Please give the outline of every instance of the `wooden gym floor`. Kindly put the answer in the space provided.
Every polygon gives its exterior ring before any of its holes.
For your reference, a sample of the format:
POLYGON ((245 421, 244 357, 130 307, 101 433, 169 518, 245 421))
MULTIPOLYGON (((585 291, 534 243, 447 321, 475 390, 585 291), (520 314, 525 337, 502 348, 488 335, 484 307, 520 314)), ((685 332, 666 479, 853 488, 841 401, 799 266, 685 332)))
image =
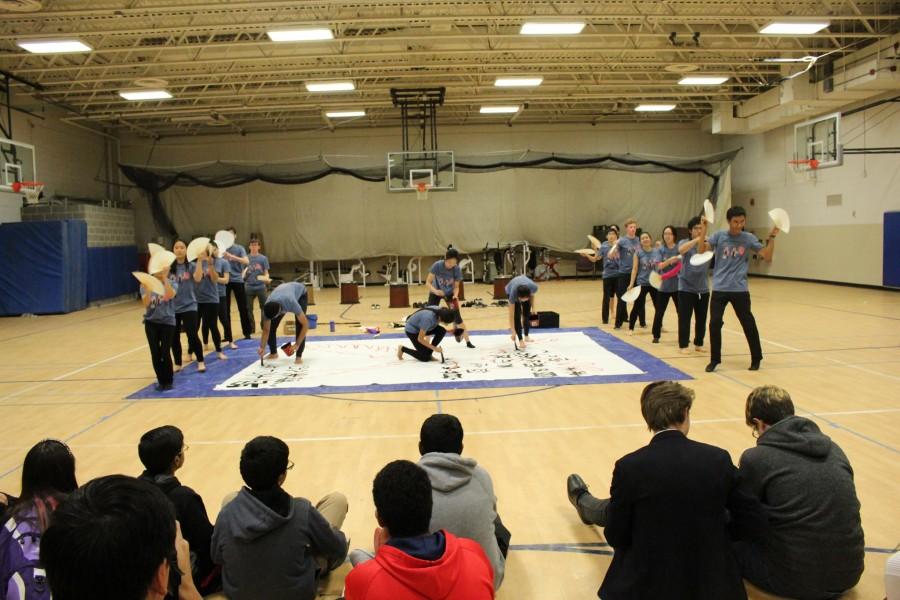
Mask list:
MULTIPOLYGON (((141 322, 141 306, 135 301, 65 315, 0 319, 0 490, 18 493, 21 462, 28 448, 43 437, 66 440, 76 453, 79 482, 109 473, 139 474, 136 444, 144 430, 171 423, 183 429, 190 449, 179 478, 202 494, 213 521, 223 495, 241 486, 237 460, 244 441, 261 433, 285 438, 297 465, 285 484, 289 492, 314 499, 334 489, 345 492, 351 503, 345 527, 354 547, 370 547, 375 523, 370 492, 373 475, 388 461, 399 458, 416 459, 417 432, 423 419, 439 410, 457 415, 466 429, 465 454, 477 458, 492 474, 502 516, 514 536, 500 599, 590 598, 594 596, 609 562, 601 529, 581 525, 565 495, 565 478, 571 472, 581 473, 598 496, 607 492, 614 460, 649 441, 637 404, 642 384, 626 384, 316 396, 231 397, 128 401, 125 397, 154 381, 141 322)), ((690 437, 727 448, 735 461, 754 441, 743 421, 744 401, 750 389, 760 384, 777 384, 789 390, 801 413, 814 419, 848 454, 855 471, 868 549, 865 575, 848 598, 882 598, 886 552, 900 542, 900 320, 900 293, 761 279, 752 279, 750 290, 766 356, 760 372, 748 372, 748 349, 734 314, 726 313, 723 363, 715 374, 703 373, 709 354, 684 356, 677 352, 675 310, 668 310, 662 344, 653 345, 647 329, 626 340, 697 378, 686 383, 697 391, 690 437)), ((558 311, 563 327, 599 326, 601 281, 569 281, 542 284, 538 308, 558 311)), ((361 304, 350 307, 344 318, 383 326, 410 313, 411 309, 370 309, 372 303, 388 306, 386 287, 361 288, 361 304)), ((320 317, 315 336, 328 335, 327 321, 343 319, 336 289, 318 291, 313 311, 320 317)), ((473 330, 505 327, 506 308, 470 308, 463 314, 473 330)), ((339 595, 347 565, 324 583, 325 598, 339 595)), ((488 285, 467 285, 466 298, 490 298, 488 285)), ((411 300, 424 299, 423 288, 410 288, 411 300)), ((339 325, 337 334, 359 333, 354 328, 339 325)), ((767 597, 751 589, 751 598, 767 597)))

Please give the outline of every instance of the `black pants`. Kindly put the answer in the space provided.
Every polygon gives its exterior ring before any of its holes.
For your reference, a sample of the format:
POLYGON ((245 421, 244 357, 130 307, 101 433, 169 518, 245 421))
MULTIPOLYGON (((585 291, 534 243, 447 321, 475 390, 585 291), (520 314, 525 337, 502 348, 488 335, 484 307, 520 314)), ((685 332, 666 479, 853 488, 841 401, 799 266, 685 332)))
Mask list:
POLYGON ((694 345, 701 348, 704 342, 710 297, 709 291, 701 294, 679 291, 677 298, 679 321, 678 331, 679 347, 683 349, 688 347, 690 338, 690 327, 692 314, 695 322, 694 345))
POLYGON ((641 290, 639 295, 632 307, 629 323, 629 329, 633 330, 637 321, 639 320, 641 327, 646 327, 646 298, 648 294, 655 305, 657 290, 648 284, 642 284, 640 287, 641 290))
POLYGON ((442 297, 432 293, 429 293, 427 305, 432 306, 439 306, 442 299, 446 303, 447 307, 456 311, 454 322, 455 325, 459 325, 463 323, 463 321, 458 301, 454 301, 452 293, 447 294, 442 297))
MULTIPOLYGON (((243 336, 249 338, 252 331, 252 324, 247 305, 245 286, 243 282, 228 282, 226 289, 226 304, 228 319, 230 322, 231 314, 231 297, 234 295, 238 308, 243 336)), ((228 333, 231 333, 230 326, 228 333)))
MULTIPOLYGON (((427 362, 431 360, 433 351, 419 342, 418 338, 418 334, 413 334, 406 331, 406 334, 416 350, 412 350, 404 346, 402 349, 403 353, 407 354, 423 362, 427 362)), ((426 336, 432 336, 431 345, 438 346, 446 334, 446 329, 439 325, 426 333, 426 336)))
POLYGON ((669 301, 671 299, 678 314, 679 310, 679 306, 677 296, 677 292, 667 292, 657 291, 655 302, 655 312, 652 330, 653 339, 658 339, 661 334, 662 324, 669 301))
POLYGON ((523 340, 523 331, 526 338, 529 334, 530 328, 531 301, 523 301, 525 302, 516 301, 514 309, 514 327, 518 340, 523 340))
POLYGON ((618 298, 615 321, 615 327, 620 328, 624 322, 628 320, 628 314, 627 303, 622 300, 622 296, 627 290, 630 280, 631 275, 628 273, 626 274, 621 274, 616 277, 616 295, 618 298))
POLYGON ((723 318, 725 309, 728 303, 731 303, 741 325, 750 348, 751 360, 758 361, 763 358, 759 335, 754 316, 751 311, 751 301, 749 292, 712 292, 710 307, 710 329, 711 351, 711 362, 721 362, 721 330, 724 322, 723 318))
POLYGON ((182 366, 182 349, 180 335, 182 331, 187 335, 188 341, 188 353, 194 354, 196 360, 201 363, 204 362, 204 352, 198 334, 199 321, 197 311, 190 311, 175 314, 176 321, 175 331, 171 346, 175 365, 182 366))
POLYGON ((616 294, 616 290, 618 278, 615 276, 606 278, 603 279, 602 317, 602 324, 608 324, 609 316, 610 303, 612 299, 616 294))
POLYGON ((204 343, 208 340, 207 335, 211 333, 216 352, 221 352, 221 340, 217 324, 217 320, 219 315, 219 303, 198 303, 198 308, 199 316, 203 331, 204 343))
MULTIPOLYGON (((277 329, 285 315, 281 314, 271 321, 267 343, 268 342, 270 353, 275 354, 277 351, 277 329)), ((308 297, 305 295, 298 300, 304 314, 305 314, 308 308, 308 297)), ((299 338, 302 331, 302 327, 295 315, 295 341, 299 338)), ((305 350, 306 338, 303 342, 295 355, 295 358, 300 358, 305 350)))
POLYGON ((171 356, 171 348, 176 328, 172 326, 147 321, 145 325, 145 331, 150 349, 152 362, 156 377, 160 386, 167 386, 173 383, 173 368, 171 356))
MULTIPOLYGON (((227 343, 233 341, 231 338, 230 321, 227 314, 227 304, 224 296, 220 296, 220 300, 217 304, 217 314, 218 320, 222 325, 222 332, 223 330, 222 340, 227 343)), ((202 335, 204 345, 208 343, 209 337, 209 328, 205 321, 202 325, 202 335)))

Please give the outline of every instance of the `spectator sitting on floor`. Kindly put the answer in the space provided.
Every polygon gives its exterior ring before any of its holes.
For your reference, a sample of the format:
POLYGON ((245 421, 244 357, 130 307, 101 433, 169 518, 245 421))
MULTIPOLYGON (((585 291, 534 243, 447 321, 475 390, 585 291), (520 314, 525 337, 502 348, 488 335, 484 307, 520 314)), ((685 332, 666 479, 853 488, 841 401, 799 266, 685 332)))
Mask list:
POLYGON ((408 461, 400 460, 387 464, 376 476, 372 486, 378 526, 374 535, 375 558, 356 566, 345 579, 345 600, 485 600, 494 598, 493 576, 489 562, 480 545, 474 541, 457 537, 444 530, 429 534, 432 504, 432 489, 427 473, 420 467, 408 461))
POLYGON ((248 442, 241 453, 240 472, 246 486, 221 509, 215 525, 212 540, 212 560, 223 567, 222 580, 225 595, 232 600, 311 600, 317 596, 318 579, 343 563, 347 552, 347 541, 340 529, 348 509, 346 497, 338 493, 329 494, 314 507, 304 498, 292 498, 282 487, 289 471, 294 465, 289 460, 289 448, 281 439, 263 435, 248 442))

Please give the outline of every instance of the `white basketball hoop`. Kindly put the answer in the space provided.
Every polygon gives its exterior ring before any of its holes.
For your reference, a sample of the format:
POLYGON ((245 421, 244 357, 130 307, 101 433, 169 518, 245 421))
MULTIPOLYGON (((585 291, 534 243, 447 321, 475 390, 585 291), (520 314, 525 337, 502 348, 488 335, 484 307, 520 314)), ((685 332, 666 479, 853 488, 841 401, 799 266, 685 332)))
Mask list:
POLYGON ((12 185, 13 191, 17 193, 23 193, 27 204, 36 204, 40 201, 41 194, 45 186, 42 182, 26 181, 24 182, 14 182, 12 185))

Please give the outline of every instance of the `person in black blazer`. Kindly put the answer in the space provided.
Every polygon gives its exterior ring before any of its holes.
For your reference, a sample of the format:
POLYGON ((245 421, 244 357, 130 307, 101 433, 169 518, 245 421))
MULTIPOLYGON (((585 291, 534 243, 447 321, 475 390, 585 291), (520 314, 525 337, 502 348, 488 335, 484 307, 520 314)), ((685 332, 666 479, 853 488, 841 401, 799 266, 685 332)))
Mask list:
POLYGON ((740 571, 732 552, 730 538, 756 538, 763 530, 765 523, 758 501, 739 491, 736 468, 726 450, 687 439, 694 391, 674 382, 655 382, 645 387, 641 397, 641 411, 653 437, 648 445, 620 459, 614 467, 609 500, 600 500, 590 494, 582 478, 575 474, 569 476, 567 486, 569 498, 584 523, 604 526, 604 536, 616 552, 597 595, 604 600, 730 600, 747 598, 740 571))

